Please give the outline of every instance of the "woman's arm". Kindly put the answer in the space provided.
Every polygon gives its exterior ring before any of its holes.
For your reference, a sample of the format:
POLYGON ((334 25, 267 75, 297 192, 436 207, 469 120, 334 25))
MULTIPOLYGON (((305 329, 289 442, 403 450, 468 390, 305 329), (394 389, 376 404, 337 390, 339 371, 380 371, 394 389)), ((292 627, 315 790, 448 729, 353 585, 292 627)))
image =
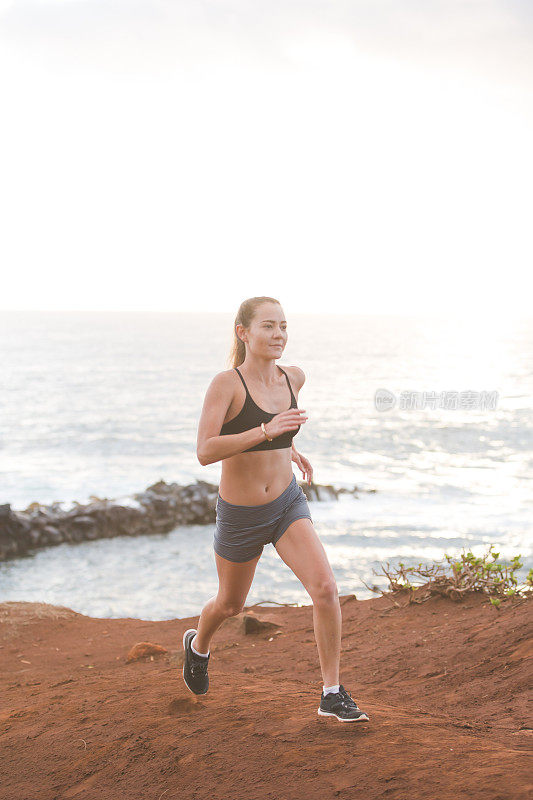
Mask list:
POLYGON ((311 485, 313 477, 313 469, 308 459, 297 451, 293 443, 292 445, 291 460, 295 462, 299 468, 305 480, 311 485))
POLYGON ((232 402, 235 384, 233 375, 229 372, 222 372, 215 376, 207 390, 198 427, 197 442, 197 456, 200 463, 205 466, 235 455, 265 440, 264 434, 260 426, 240 433, 220 436, 220 430, 227 412, 232 402))
POLYGON ((242 452, 255 445, 265 441, 265 437, 260 426, 241 433, 209 437, 205 439, 202 445, 202 449, 197 448, 197 453, 198 459, 203 466, 225 459, 242 452))
MULTIPOLYGON (((198 428, 197 445, 197 458, 203 466, 207 465, 240 453, 266 440, 261 425, 241 433, 221 436, 220 432, 224 419, 232 401, 235 387, 234 373, 230 371, 215 376, 207 391, 198 428)), ((295 430, 306 422, 305 410, 291 408, 276 415, 264 426, 270 439, 274 439, 288 431, 295 430)))
MULTIPOLYGON (((305 480, 311 485, 313 477, 313 469, 308 459, 297 451, 293 441, 292 445, 291 460, 295 462, 299 468, 305 480)), ((292 373, 294 385, 295 385, 299 393, 305 382, 306 378, 305 374, 301 368, 293 365, 290 369, 292 373)))

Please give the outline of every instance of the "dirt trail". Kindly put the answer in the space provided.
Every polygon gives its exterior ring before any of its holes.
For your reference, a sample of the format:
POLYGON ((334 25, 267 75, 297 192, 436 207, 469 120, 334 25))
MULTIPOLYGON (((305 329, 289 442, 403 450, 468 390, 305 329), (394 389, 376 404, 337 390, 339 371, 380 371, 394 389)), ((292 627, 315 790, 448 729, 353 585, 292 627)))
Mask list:
POLYGON ((362 601, 341 597, 343 620, 341 681, 370 717, 370 722, 346 724, 316 716, 322 685, 313 633, 311 607, 248 607, 275 626, 263 632, 245 635, 240 617, 226 622, 212 640, 209 694, 197 698, 186 689, 181 676, 181 636, 198 617, 161 622, 92 619, 66 609, 31 603, 0 603, 0 799, 5 800, 189 800, 367 798, 448 800, 525 800, 533 794, 531 691, 533 672, 533 603, 513 600, 497 609, 477 593, 459 605, 442 598, 394 609, 388 597, 362 601), (152 660, 125 662, 131 647, 142 640, 164 646, 170 653, 152 660))

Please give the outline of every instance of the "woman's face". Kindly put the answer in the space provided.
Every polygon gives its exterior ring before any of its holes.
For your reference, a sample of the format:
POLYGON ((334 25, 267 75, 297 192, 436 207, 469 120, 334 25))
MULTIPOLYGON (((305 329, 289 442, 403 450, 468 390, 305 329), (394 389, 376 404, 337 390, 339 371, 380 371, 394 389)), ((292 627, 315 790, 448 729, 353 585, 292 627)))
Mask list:
POLYGON ((273 303, 263 303, 256 311, 249 329, 242 328, 241 337, 246 341, 251 352, 255 355, 273 359, 280 358, 286 345, 288 339, 287 324, 283 310, 280 305, 273 303))

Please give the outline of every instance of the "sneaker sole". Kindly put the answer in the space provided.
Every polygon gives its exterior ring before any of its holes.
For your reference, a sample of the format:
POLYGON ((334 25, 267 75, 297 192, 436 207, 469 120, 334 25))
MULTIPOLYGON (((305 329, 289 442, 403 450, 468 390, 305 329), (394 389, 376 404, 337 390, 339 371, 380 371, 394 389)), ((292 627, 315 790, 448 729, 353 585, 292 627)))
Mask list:
POLYGON ((197 629, 188 629, 184 634, 182 640, 184 651, 184 663, 182 671, 183 680, 185 684, 189 691, 197 696, 200 695, 206 694, 208 690, 205 692, 195 692, 190 688, 185 679, 185 671, 186 649, 186 638, 189 633, 197 633, 197 629))
POLYGON ((363 712, 359 717, 355 718, 343 718, 339 716, 332 712, 326 712, 318 708, 318 715, 323 716, 328 716, 335 717, 338 721, 345 722, 352 722, 369 721, 368 716, 363 712))

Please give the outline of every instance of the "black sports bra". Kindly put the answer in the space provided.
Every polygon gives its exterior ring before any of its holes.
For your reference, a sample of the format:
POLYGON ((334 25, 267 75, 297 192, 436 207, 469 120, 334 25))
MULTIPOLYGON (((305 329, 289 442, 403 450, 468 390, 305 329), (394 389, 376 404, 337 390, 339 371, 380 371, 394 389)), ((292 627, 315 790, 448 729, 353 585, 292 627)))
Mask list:
MULTIPOLYGON (((253 401, 239 369, 235 367, 244 386, 246 393, 244 405, 238 415, 222 425, 219 435, 237 434, 259 426, 262 422, 267 423, 277 414, 282 412, 270 413, 263 410, 253 401)), ((300 426, 296 429, 285 432, 271 441, 266 440, 242 452, 270 450, 292 447, 292 438, 299 432, 300 426)), ((297 402, 294 395, 286 372, 277 365, 285 376, 290 391, 291 399, 290 408, 297 408, 297 402)))

